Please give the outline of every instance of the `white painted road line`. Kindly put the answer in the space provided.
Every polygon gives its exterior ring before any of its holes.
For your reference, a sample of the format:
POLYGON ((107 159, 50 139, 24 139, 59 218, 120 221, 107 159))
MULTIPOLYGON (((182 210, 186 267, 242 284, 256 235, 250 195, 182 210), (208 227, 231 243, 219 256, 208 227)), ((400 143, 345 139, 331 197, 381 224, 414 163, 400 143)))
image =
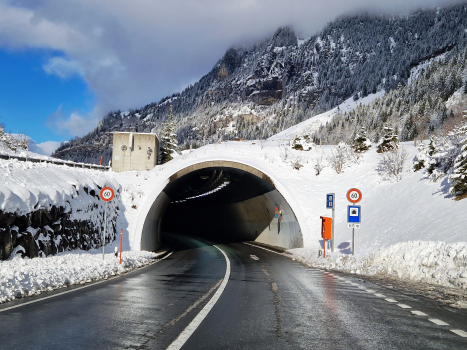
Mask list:
POLYGON ((385 300, 391 303, 396 303, 398 302, 394 299, 389 298, 385 299, 385 300))
MULTIPOLYGON (((253 247, 254 247, 268 251, 276 254, 284 256, 284 254, 282 253, 277 252, 263 247, 261 246, 256 245, 245 242, 242 243, 253 247)), ((294 260, 295 260, 292 256, 291 258, 294 260)))
POLYGON ((106 282, 110 281, 116 278, 133 273, 150 266, 157 262, 165 259, 170 256, 174 252, 170 252, 170 253, 158 260, 152 263, 137 269, 131 271, 122 275, 118 275, 110 277, 110 278, 95 282, 92 282, 84 286, 71 289, 64 292, 44 297, 26 302, 6 308, 0 309, 0 313, 13 309, 21 307, 53 298, 78 291, 87 288, 106 282))
POLYGON ((413 308, 412 307, 405 304, 398 304, 396 305, 402 308, 407 309, 413 308))
POLYGON ((462 337, 466 337, 467 339, 467 332, 466 332, 462 330, 452 329, 454 330, 449 330, 452 332, 462 337))
POLYGON ((259 260, 259 258, 255 255, 250 254, 250 258, 254 260, 259 260))
POLYGON ((192 321, 169 346, 166 350, 179 350, 186 342, 198 327, 205 318, 216 303, 222 294, 227 284, 230 277, 230 261, 224 251, 215 245, 214 246, 224 255, 226 262, 226 270, 225 275, 221 284, 219 288, 210 300, 192 321))
POLYGON ((435 325, 448 326, 449 324, 441 320, 437 319, 427 319, 431 322, 437 324, 435 325))
POLYGON ((366 289, 368 290, 364 290, 369 293, 374 293, 375 291, 370 289, 366 289))
POLYGON ((386 296, 382 294, 376 293, 373 294, 376 296, 382 298, 386 298, 386 296))
POLYGON ((428 316, 427 314, 420 311, 419 311, 414 310, 410 312, 413 314, 419 316, 428 316))

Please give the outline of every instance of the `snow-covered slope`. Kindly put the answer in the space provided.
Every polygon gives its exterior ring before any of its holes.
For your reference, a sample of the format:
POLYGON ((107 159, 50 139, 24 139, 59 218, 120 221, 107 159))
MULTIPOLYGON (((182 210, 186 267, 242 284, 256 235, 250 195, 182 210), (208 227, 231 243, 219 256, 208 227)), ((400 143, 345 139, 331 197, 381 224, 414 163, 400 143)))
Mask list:
MULTIPOLYGON (((454 287, 467 288, 467 250, 463 248, 467 243, 466 224, 467 200, 455 201, 449 193, 450 185, 446 177, 437 182, 430 182, 423 171, 412 172, 412 160, 418 151, 412 142, 401 143, 401 147, 409 153, 403 172, 398 179, 389 177, 379 169, 381 158, 374 146, 357 161, 349 162, 339 175, 331 168, 327 159, 336 146, 318 146, 310 151, 298 151, 290 149, 290 143, 282 137, 266 141, 230 142, 205 146, 192 152, 184 151, 182 156, 147 173, 130 172, 116 175, 123 187, 123 200, 133 198, 125 214, 130 236, 134 233, 139 209, 149 193, 162 184, 176 171, 186 165, 215 158, 220 158, 248 163, 269 174, 274 174, 275 180, 291 195, 289 203, 296 212, 303 233, 305 247, 289 251, 298 258, 316 266, 341 269, 346 271, 370 274, 384 274, 454 287), (336 252, 325 258, 317 256, 322 245, 320 216, 331 216, 331 210, 325 208, 326 193, 336 193, 335 242, 336 252), (351 251, 352 230, 347 227, 347 205, 346 192, 353 187, 359 188, 364 195, 361 201, 362 219, 361 227, 355 231, 355 257, 349 258, 351 251), (315 165, 319 158, 326 167, 316 176, 315 165), (296 171, 292 165, 298 162, 304 167, 296 171), (396 251, 399 258, 391 259, 396 251)), ((288 134, 295 136, 296 129, 288 134)))
POLYGON ((278 140, 285 139, 287 140, 295 138, 296 136, 311 135, 318 130, 323 125, 331 121, 336 114, 343 113, 353 110, 356 107, 360 105, 367 105, 377 98, 384 95, 385 91, 382 90, 374 94, 369 94, 368 96, 355 100, 351 97, 338 106, 328 111, 313 117, 291 127, 267 139, 270 140, 278 140))
MULTIPOLYGON (((296 212, 302 229, 305 247, 289 251, 296 257, 314 266, 339 269, 354 273, 388 275, 395 277, 467 289, 467 236, 465 232, 467 205, 467 200, 455 201, 449 193, 449 183, 446 177, 434 183, 429 181, 424 171, 412 172, 412 160, 417 151, 411 142, 400 144, 409 154, 404 170, 398 179, 389 177, 379 167, 381 159, 374 146, 359 159, 348 162, 339 175, 330 167, 329 158, 336 146, 316 146, 310 151, 292 150, 287 139, 282 136, 268 141, 228 142, 206 146, 183 154, 175 159, 148 172, 129 172, 111 175, 122 187, 123 214, 118 218, 118 228, 124 229, 125 249, 139 250, 138 246, 133 244, 137 218, 148 195, 155 189, 162 186, 175 171, 187 165, 211 159, 223 159, 245 162, 272 175, 279 188, 287 192, 289 203, 296 212), (325 208, 326 193, 336 193, 335 253, 325 258, 317 256, 322 245, 320 216, 331 216, 331 211, 325 208), (361 201, 362 215, 361 228, 356 229, 355 256, 350 256, 352 230, 347 227, 346 216, 347 204, 346 191, 354 187, 359 188, 364 195, 361 201), (318 160, 325 166, 317 176, 315 168, 318 160), (303 166, 298 171, 294 167, 297 163, 303 166)), ((70 173, 56 174, 56 166, 50 171, 46 165, 35 165, 36 177, 23 179, 23 187, 28 180, 39 187, 46 183, 63 189, 75 180, 78 185, 83 182, 96 183, 93 175, 87 180, 70 173), (71 181, 63 180, 62 176, 74 179, 71 181)), ((21 187, 21 170, 32 165, 20 165, 10 161, 5 163, 3 173, 13 172, 18 175, 18 182, 21 187)), ((12 296, 11 291, 4 280, 0 284, 0 294, 12 296)), ((28 205, 27 196, 19 196, 25 200, 16 203, 20 206, 28 205)), ((56 261, 47 257, 40 261, 49 261, 53 265, 56 261)), ((295 136, 298 130, 290 130, 288 135, 295 136)), ((7 262, 0 262, 0 269, 6 268, 7 262)), ((26 282, 32 288, 39 283, 26 282)), ((87 170, 79 170, 85 177, 87 170)), ((23 276, 28 274, 21 266, 23 276)), ((9 181, 6 176, 2 181, 9 181)), ((15 265, 9 265, 13 270, 15 265)))

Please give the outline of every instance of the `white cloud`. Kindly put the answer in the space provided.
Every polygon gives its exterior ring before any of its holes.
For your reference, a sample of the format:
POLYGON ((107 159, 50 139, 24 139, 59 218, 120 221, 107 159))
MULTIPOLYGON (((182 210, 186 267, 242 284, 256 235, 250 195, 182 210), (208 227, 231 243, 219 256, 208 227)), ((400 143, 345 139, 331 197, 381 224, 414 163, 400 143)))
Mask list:
POLYGON ((74 137, 77 136, 81 136, 88 132, 97 126, 98 122, 102 119, 104 112, 98 108, 96 108, 90 113, 71 112, 69 116, 64 113, 60 105, 58 109, 47 118, 46 123, 49 128, 58 134, 68 134, 74 137))
POLYGON ((53 74, 57 75, 62 78, 69 78, 75 75, 84 75, 84 70, 80 64, 75 61, 71 61, 62 57, 52 57, 47 63, 43 65, 43 69, 49 74, 53 74))
POLYGON ((29 144, 29 151, 44 155, 49 156, 60 146, 61 142, 53 141, 47 141, 37 144, 32 140, 31 140, 29 144))
POLYGON ((443 5, 460 1, 440 0, 317 0, 310 1, 296 0, 244 0, 232 1, 206 0, 176 0, 172 1, 158 0, 80 0, 15 0, 13 6, 9 0, 0 0, 0 46, 16 49, 42 48, 60 51, 65 58, 54 57, 43 66, 47 72, 65 78, 75 74, 81 75, 95 95, 96 109, 88 116, 76 113, 50 124, 58 131, 70 130, 73 135, 89 131, 97 125, 97 121, 111 110, 137 108, 171 94, 187 83, 196 80, 209 71, 230 45, 258 40, 270 35, 280 26, 291 25, 302 37, 309 37, 321 29, 328 22, 343 14, 367 9, 391 13, 408 10, 421 6, 443 5))

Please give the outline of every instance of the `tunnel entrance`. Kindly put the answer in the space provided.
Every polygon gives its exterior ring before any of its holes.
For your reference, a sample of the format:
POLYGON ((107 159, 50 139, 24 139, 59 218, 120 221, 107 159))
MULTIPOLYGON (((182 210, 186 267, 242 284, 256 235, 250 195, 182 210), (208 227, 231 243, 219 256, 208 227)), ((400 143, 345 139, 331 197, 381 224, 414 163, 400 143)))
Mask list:
POLYGON ((200 163, 184 168, 171 176, 168 183, 159 195, 147 214, 141 240, 141 250, 154 250, 159 244, 163 232, 180 234, 199 237, 219 242, 256 241, 286 248, 303 247, 302 234, 296 217, 292 209, 267 175, 256 169, 240 163, 221 161, 200 163), (275 211, 276 207, 280 210, 276 218, 275 211))

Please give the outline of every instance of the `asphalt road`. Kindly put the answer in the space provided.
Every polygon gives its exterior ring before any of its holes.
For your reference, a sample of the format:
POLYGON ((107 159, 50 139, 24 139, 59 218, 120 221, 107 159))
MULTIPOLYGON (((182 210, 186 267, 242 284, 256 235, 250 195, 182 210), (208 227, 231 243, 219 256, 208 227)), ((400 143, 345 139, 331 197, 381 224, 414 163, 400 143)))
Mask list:
MULTIPOLYGON (((43 300, 10 310, 2 311, 5 307, 18 304, 22 301, 0 305, 0 349, 167 349, 177 338, 183 349, 372 349, 467 349, 467 338, 456 334, 451 330, 467 330, 467 311, 441 307, 426 299, 402 294, 394 290, 363 281, 355 277, 308 268, 281 255, 242 243, 217 244, 184 237, 172 237, 176 251, 166 259, 127 275, 66 294, 43 300), (230 267, 229 281, 223 281, 226 271, 227 261, 221 250, 226 254, 230 267), (415 310, 427 315, 416 315, 415 310), (201 315, 206 317, 199 322, 201 315)), ((171 349, 180 349, 180 344, 174 343, 171 349)))

